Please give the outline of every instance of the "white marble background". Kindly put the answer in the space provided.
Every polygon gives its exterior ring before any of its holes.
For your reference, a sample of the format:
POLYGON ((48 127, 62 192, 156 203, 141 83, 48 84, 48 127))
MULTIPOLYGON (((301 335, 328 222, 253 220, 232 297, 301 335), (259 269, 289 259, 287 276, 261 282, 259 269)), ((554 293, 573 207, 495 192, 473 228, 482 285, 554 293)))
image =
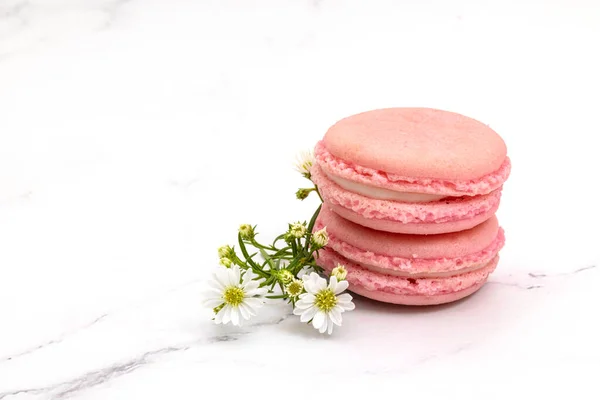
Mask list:
POLYGON ((600 281, 598 155, 600 92, 600 3, 593 1, 370 1, 0 0, 0 399, 182 399, 263 397, 317 398, 366 395, 399 398, 541 398, 547 395, 581 399, 598 399, 600 281), (202 283, 216 266, 215 247, 233 239, 239 222, 257 223, 266 237, 284 228, 287 221, 310 217, 316 200, 299 203, 292 194, 303 181, 289 168, 296 151, 311 147, 330 124, 347 115, 371 108, 414 105, 442 108, 470 115, 491 125, 505 138, 514 167, 498 214, 509 240, 489 285, 467 300, 453 305, 422 309, 395 307, 357 299, 357 310, 345 316, 344 326, 331 337, 321 337, 282 308, 272 307, 250 326, 239 329, 213 326, 200 304, 202 283))

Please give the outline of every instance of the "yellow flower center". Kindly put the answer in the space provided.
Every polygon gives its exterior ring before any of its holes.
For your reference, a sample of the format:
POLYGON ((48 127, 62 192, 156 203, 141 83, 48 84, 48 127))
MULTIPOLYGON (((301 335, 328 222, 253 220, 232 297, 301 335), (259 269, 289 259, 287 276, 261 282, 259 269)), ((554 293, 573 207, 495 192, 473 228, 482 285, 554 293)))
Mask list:
POLYGON ((328 312, 335 307, 337 303, 337 299, 335 295, 330 289, 325 289, 318 292, 315 296, 315 303, 316 307, 320 309, 321 311, 328 312))
POLYGON ((223 295, 223 298, 226 303, 232 306, 239 306, 243 301, 245 294, 241 288, 232 286, 226 289, 223 295))
POLYGON ((287 287, 287 291, 290 296, 295 297, 301 294, 303 289, 303 284, 300 280, 295 280, 290 283, 287 287))

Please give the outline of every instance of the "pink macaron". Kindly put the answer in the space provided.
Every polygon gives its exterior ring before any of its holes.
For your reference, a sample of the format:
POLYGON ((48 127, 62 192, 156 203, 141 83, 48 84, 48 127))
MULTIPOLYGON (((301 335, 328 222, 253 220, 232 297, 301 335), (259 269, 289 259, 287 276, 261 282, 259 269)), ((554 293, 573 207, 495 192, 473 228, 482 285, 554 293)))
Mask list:
POLYGON ((453 232, 469 229, 491 218, 499 206, 502 186, 510 172, 510 163, 504 142, 496 132, 483 123, 456 113, 426 108, 391 108, 370 111, 348 117, 334 124, 315 148, 316 162, 311 171, 313 181, 318 187, 327 207, 344 218, 370 228, 391 232, 417 234, 435 234, 453 232))
POLYGON ((390 303, 410 305, 424 305, 441 304, 457 300, 476 292, 486 281, 488 276, 495 268, 498 262, 498 253, 505 243, 504 233, 495 216, 474 228, 458 232, 436 235, 419 236, 378 231, 347 221, 323 206, 316 222, 315 229, 326 227, 329 237, 329 242, 326 248, 319 251, 317 263, 329 272, 339 264, 344 265, 348 273, 347 277, 351 291, 369 298, 390 303))

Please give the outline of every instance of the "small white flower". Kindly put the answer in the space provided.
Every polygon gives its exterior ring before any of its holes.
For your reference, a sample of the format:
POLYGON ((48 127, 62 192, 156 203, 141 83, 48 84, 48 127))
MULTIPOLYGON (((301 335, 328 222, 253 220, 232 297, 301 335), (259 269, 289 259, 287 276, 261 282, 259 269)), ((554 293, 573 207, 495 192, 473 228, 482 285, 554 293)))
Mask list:
POLYGON ((300 222, 296 222, 298 223, 290 224, 288 232, 290 236, 294 237, 295 238, 302 238, 306 233, 306 225, 300 222))
POLYGON ((292 297, 298 297, 303 291, 304 287, 304 283, 302 280, 298 279, 293 279, 286 287, 286 291, 289 296, 292 297))
POLYGON ((311 173, 310 175, 310 170, 314 163, 314 157, 311 151, 303 151, 298 154, 296 158, 295 167, 296 171, 303 175, 305 178, 310 179, 311 173))
POLYGON ((267 289, 258 287, 264 282, 264 279, 254 280, 258 276, 250 270, 246 270, 242 276, 239 266, 235 265, 227 269, 219 269, 214 275, 214 279, 209 283, 210 290, 205 303, 208 307, 212 307, 216 314, 214 319, 217 324, 226 324, 230 322, 234 325, 241 325, 243 320, 247 320, 256 315, 256 310, 260 308, 264 305, 264 300, 263 296, 267 293, 267 289))
POLYGON ((300 315, 301 322, 312 322, 313 327, 321 333, 327 332, 328 334, 332 333, 334 324, 341 326, 343 312, 355 309, 351 295, 346 293, 340 294, 349 287, 347 281, 338 282, 335 276, 330 277, 329 286, 326 280, 315 273, 303 276, 304 286, 306 293, 301 294, 293 312, 296 315, 300 315))
POLYGON ((315 269, 310 265, 305 265, 297 274, 297 278, 303 278, 303 276, 308 275, 312 272, 315 272, 315 269))
POLYGON ((331 273, 331 276, 335 276, 337 278, 338 282, 345 280, 347 276, 347 271, 343 265, 339 264, 334 268, 333 269, 331 273))
POLYGON ((318 249, 324 247, 328 244, 329 239, 328 235, 326 231, 326 227, 324 227, 324 228, 313 233, 312 238, 312 242, 314 246, 318 249))

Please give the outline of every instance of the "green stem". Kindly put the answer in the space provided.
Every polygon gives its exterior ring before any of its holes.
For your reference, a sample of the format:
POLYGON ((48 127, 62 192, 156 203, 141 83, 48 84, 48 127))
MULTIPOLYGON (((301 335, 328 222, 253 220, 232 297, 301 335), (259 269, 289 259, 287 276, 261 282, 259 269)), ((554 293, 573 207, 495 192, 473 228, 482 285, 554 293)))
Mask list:
POLYGON ((260 250, 264 250, 277 251, 277 250, 278 249, 273 246, 268 246, 262 245, 259 243, 254 239, 252 239, 250 243, 253 246, 260 250))
POLYGON ((244 243, 242 239, 241 234, 238 233, 238 242, 240 246, 241 251, 245 258, 247 263, 251 266, 253 271, 259 275, 265 277, 269 277, 269 274, 262 270, 259 265, 258 265, 253 261, 251 256, 248 253, 244 243))
POLYGON ((275 247, 276 242, 285 238, 285 234, 280 234, 282 235, 277 236, 273 242, 272 246, 275 247))
POLYGON ((273 263, 271 258, 268 254, 267 252, 262 249, 258 249, 265 260, 269 265, 272 271, 276 269, 274 263, 273 263))
POLYGON ((305 246, 304 247, 305 251, 308 251, 311 242, 310 237, 312 235, 312 231, 316 222, 317 217, 322 207, 322 203, 316 210, 313 215, 309 223, 309 225, 307 229, 308 234, 306 238, 305 246))
POLYGON ((279 250, 270 257, 275 258, 280 258, 280 255, 286 254, 287 250, 289 250, 293 248, 289 246, 288 246, 284 248, 279 250))
POLYGON ((319 197, 321 201, 322 204, 324 201, 318 189, 317 185, 315 185, 314 189, 319 197))

